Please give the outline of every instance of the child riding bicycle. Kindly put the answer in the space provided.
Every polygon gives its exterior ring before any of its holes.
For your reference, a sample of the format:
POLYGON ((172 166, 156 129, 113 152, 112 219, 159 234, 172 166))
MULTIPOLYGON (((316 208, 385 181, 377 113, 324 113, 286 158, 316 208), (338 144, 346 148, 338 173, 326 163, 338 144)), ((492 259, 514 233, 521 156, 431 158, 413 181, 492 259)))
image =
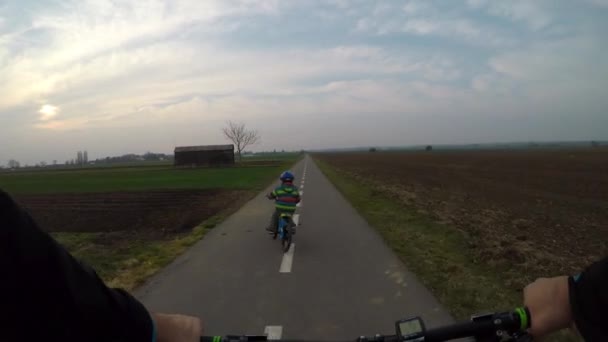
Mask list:
POLYGON ((283 213, 293 214, 296 210, 297 205, 300 201, 300 195, 297 187, 293 183, 295 176, 289 171, 285 171, 280 175, 281 185, 275 188, 273 192, 268 195, 268 199, 275 199, 276 208, 272 216, 270 224, 266 230, 272 233, 276 232, 278 228, 278 223, 279 215, 283 213))

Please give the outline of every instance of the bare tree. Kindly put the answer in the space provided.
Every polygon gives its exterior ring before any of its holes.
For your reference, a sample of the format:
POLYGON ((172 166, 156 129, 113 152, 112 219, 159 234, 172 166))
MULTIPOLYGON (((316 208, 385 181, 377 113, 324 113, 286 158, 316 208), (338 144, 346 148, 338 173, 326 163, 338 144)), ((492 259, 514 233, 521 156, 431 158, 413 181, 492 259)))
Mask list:
POLYGON ((242 158, 242 152, 246 147, 257 143, 260 141, 260 137, 257 131, 253 130, 248 130, 244 123, 236 123, 231 121, 227 121, 227 126, 223 128, 223 132, 226 138, 231 141, 235 145, 240 162, 242 158))
POLYGON ((15 169, 20 167, 20 163, 16 160, 12 159, 8 161, 8 168, 15 169))

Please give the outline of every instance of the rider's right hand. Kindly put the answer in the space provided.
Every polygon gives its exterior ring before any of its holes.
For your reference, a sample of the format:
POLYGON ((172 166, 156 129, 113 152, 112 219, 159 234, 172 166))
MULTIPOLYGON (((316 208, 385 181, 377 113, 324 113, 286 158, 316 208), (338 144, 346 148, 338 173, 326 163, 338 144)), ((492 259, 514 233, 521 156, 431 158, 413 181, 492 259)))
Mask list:
POLYGON ((563 276, 552 278, 541 278, 530 284, 524 290, 524 304, 530 311, 532 325, 528 332, 536 338, 540 338, 554 332, 570 326, 573 322, 572 312, 570 307, 568 277, 563 276))
POLYGON ((174 314, 166 314, 154 313, 152 316, 155 323, 157 334, 157 342, 198 342, 203 334, 203 325, 201 319, 196 317, 174 314))

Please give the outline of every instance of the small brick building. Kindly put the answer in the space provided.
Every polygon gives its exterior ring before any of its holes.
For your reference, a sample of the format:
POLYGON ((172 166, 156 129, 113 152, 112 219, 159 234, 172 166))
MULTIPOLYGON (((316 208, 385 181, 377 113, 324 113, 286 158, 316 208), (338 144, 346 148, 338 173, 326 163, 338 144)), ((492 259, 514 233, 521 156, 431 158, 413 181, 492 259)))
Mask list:
POLYGON ((235 162, 234 149, 234 145, 209 145, 205 146, 192 146, 176 147, 174 153, 174 166, 179 167, 199 167, 220 166, 233 165, 235 162))

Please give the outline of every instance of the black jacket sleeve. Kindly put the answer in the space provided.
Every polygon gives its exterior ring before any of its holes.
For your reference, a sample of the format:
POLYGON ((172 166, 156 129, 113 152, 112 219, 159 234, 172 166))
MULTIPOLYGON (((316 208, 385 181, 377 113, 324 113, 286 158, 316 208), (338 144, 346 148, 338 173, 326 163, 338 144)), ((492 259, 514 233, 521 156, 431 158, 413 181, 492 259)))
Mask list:
POLYGON ((608 256, 602 260, 595 263, 590 266, 580 274, 569 278, 569 293, 572 312, 577 328, 585 340, 589 342, 602 341, 608 341, 608 256))
POLYGON ((118 341, 153 342, 154 323, 144 306, 126 292, 121 290, 108 288, 92 269, 74 258, 49 235, 41 230, 27 213, 23 210, 5 193, 0 190, 0 270, 3 274, 0 278, 0 341, 118 341))

